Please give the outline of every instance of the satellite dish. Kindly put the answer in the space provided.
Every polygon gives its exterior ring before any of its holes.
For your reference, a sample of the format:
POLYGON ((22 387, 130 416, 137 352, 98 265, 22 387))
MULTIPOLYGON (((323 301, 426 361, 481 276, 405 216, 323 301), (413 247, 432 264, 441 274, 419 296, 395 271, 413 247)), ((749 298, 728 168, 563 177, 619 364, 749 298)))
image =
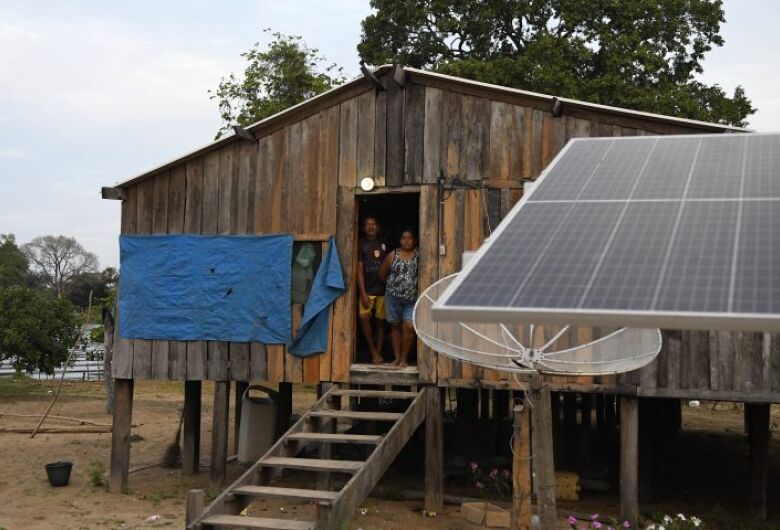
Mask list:
POLYGON ((517 373, 541 372, 550 374, 586 376, 614 374, 638 369, 650 363, 660 352, 662 341, 660 329, 618 328, 597 328, 577 326, 539 326, 532 324, 475 323, 433 320, 432 307, 458 274, 453 274, 438 281, 425 290, 416 302, 414 310, 414 325, 419 338, 429 347, 442 354, 486 368, 517 373))

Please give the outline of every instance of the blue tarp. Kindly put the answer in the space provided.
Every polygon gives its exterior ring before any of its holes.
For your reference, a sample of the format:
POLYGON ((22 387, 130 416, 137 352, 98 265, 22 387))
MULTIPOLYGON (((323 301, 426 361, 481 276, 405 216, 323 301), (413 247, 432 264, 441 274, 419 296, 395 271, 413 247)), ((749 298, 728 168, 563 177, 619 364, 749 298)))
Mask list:
POLYGON ((147 236, 120 236, 120 337, 127 338, 178 340, 212 340, 274 344, 289 343, 291 339, 291 266, 293 237, 289 235, 257 236, 203 236, 183 235, 147 236))
POLYGON ((311 290, 308 296, 301 325, 289 351, 299 357, 306 357, 326 351, 328 339, 329 306, 345 292, 345 283, 337 249, 332 235, 329 240, 327 250, 315 275, 311 290))

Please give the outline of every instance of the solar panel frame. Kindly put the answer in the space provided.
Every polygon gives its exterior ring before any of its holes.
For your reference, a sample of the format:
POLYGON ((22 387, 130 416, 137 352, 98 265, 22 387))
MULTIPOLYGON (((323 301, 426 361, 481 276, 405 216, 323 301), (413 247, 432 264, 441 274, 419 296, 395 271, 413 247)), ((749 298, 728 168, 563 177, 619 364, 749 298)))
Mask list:
MULTIPOLYGON (((549 175, 555 172, 562 160, 571 165, 572 161, 567 161, 567 154, 586 142, 607 156, 616 142, 647 141, 652 139, 656 142, 695 142, 709 146, 709 140, 726 139, 721 135, 697 135, 571 139, 540 176, 532 190, 518 202, 432 309, 435 319, 480 322, 502 321, 506 322, 563 323, 604 326, 660 327, 672 329, 722 329, 780 331, 780 314, 777 303, 772 312, 748 311, 752 306, 734 294, 735 284, 738 296, 744 279, 737 275, 746 268, 745 258, 738 254, 736 238, 733 248, 725 248, 723 260, 731 264, 727 311, 713 310, 707 303, 686 311, 662 309, 668 304, 662 303, 660 309, 572 307, 543 307, 539 304, 520 307, 488 305, 450 305, 450 300, 464 282, 468 283, 469 273, 480 264, 495 243, 521 213, 532 204, 595 202, 611 203, 610 199, 586 201, 577 200, 587 188, 592 176, 578 175, 584 182, 575 196, 569 191, 557 201, 545 183, 549 175)), ((685 191, 694 191, 675 200, 663 192, 655 193, 650 188, 635 185, 636 198, 613 200, 619 204, 660 203, 681 203, 680 216, 682 220, 686 205, 697 204, 693 208, 705 208, 696 203, 707 204, 732 201, 739 207, 735 238, 739 237, 742 205, 750 201, 767 201, 773 198, 757 197, 756 189, 775 191, 780 189, 780 184, 771 178, 771 164, 779 157, 772 152, 756 162, 750 159, 762 150, 750 143, 747 138, 774 137, 761 140, 765 144, 780 145, 780 135, 773 133, 727 134, 731 138, 745 136, 745 142, 736 142, 740 147, 742 154, 729 171, 729 189, 725 191, 696 179, 698 160, 689 161, 689 173, 685 191), (763 164, 762 173, 752 180, 745 178, 745 165, 763 164), (741 163, 741 176, 737 168, 741 163), (739 195, 733 198, 738 187, 739 195)), ((768 286, 772 294, 780 288, 780 279, 771 276, 772 265, 780 265, 780 254, 768 256, 762 264, 754 265, 772 280, 768 286)), ((760 215, 778 218, 780 214, 771 208, 766 208, 760 215)), ((775 233, 780 234, 780 227, 773 231, 770 226, 769 232, 755 237, 765 239, 775 233)), ((688 230, 683 218, 681 227, 688 230)), ((672 259, 672 275, 676 265, 672 259)), ((598 273, 591 275, 592 283, 598 273)), ((649 155, 646 164, 653 158, 649 155)), ((723 169, 710 164, 717 170, 723 169)), ((780 195, 777 200, 780 209, 780 195)))

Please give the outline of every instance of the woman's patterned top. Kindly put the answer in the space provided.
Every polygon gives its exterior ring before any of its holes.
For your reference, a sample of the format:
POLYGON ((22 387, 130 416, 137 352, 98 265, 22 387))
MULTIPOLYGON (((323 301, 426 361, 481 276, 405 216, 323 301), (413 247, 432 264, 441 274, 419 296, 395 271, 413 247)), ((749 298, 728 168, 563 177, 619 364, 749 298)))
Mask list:
POLYGON ((419 252, 415 249, 414 254, 410 259, 404 260, 399 257, 398 248, 394 252, 393 260, 386 283, 386 294, 394 296, 409 301, 414 301, 417 297, 417 287, 419 252))

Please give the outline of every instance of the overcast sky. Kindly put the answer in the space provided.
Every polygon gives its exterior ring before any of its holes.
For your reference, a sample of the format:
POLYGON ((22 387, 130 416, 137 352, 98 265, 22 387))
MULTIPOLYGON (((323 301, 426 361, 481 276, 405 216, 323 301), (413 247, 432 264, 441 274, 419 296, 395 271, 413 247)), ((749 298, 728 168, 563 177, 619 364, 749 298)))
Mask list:
MULTIPOLYGON (((368 0, 332 0, 328 2, 237 0, 227 2, 135 0, 131 2, 74 0, 61 2, 0 0, 0 233, 14 233, 20 244, 45 233, 71 235, 99 256, 101 267, 118 265, 117 236, 119 228, 120 202, 100 200, 99 190, 169 160, 210 141, 220 125, 216 102, 210 101, 207 91, 216 87, 223 75, 244 70, 240 54, 265 37, 262 27, 303 36, 307 43, 344 67, 349 78, 358 73, 356 46, 362 18, 369 14, 368 0)), ((711 52, 705 63, 704 82, 721 84, 729 93, 740 83, 758 111, 751 119, 751 127, 761 131, 780 131, 780 69, 776 58, 780 43, 776 5, 768 0, 726 0, 725 46, 711 52)))

